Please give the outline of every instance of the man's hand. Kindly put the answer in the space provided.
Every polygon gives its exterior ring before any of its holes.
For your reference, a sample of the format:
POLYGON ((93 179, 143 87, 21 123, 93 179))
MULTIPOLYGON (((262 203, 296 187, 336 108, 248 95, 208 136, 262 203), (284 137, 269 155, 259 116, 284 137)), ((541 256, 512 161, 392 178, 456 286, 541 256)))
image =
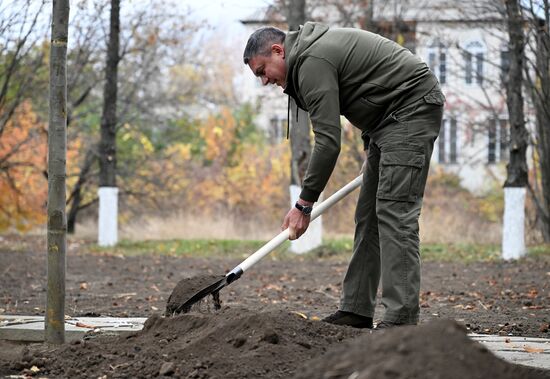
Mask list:
MULTIPOLYGON (((295 240, 305 233, 309 225, 311 219, 310 215, 305 215, 299 210, 296 207, 292 207, 289 211, 285 217, 281 228, 282 230, 289 229, 289 240, 295 240)), ((311 205, 314 203, 304 201, 300 199, 298 202, 303 205, 311 205)))

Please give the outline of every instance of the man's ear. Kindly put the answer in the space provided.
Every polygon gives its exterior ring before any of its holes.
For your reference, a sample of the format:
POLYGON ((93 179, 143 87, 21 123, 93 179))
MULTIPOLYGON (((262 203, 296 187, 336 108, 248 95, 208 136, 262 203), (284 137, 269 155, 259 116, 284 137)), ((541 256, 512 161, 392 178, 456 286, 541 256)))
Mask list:
POLYGON ((273 54, 274 53, 278 55, 282 55, 282 58, 284 58, 285 54, 284 45, 278 44, 274 44, 271 46, 271 50, 273 54))

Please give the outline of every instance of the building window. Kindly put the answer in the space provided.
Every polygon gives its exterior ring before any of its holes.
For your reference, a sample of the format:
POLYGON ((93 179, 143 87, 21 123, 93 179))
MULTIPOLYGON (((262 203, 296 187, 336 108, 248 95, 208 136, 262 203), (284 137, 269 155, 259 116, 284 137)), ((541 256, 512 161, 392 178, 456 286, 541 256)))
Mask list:
POLYGON ((508 160, 509 152, 508 145, 509 147, 509 131, 507 119, 490 119, 488 123, 488 163, 491 164, 500 162, 504 162, 508 160))
POLYGON ((285 118, 275 116, 270 119, 270 127, 268 131, 268 137, 272 143, 277 143, 281 141, 286 138, 287 123, 287 119, 285 118))
POLYGON ((428 65, 433 73, 437 76, 441 84, 445 84, 447 75, 447 58, 446 49, 444 45, 436 41, 437 42, 432 43, 428 49, 428 65))
POLYGON ((458 160, 458 143, 457 122, 455 118, 451 118, 449 119, 443 119, 437 145, 438 151, 438 162, 442 164, 456 164, 458 160))
POLYGON ((475 83, 480 85, 483 84, 484 70, 485 49, 484 45, 477 41, 468 43, 466 46, 464 52, 465 84, 471 84, 475 83))

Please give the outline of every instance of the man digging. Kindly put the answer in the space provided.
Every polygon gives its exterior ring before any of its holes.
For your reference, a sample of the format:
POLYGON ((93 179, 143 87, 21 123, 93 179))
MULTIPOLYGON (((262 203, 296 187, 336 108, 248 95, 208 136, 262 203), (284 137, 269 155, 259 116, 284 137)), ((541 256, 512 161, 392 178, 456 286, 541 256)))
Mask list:
POLYGON ((339 310, 323 320, 330 323, 372 329, 378 283, 382 281, 382 303, 386 311, 377 329, 417 323, 419 315, 420 265, 418 222, 433 146, 441 125, 445 98, 436 78, 422 61, 408 50, 385 38, 363 30, 344 28, 330 28, 322 24, 308 22, 297 31, 286 33, 274 27, 261 27, 250 36, 243 55, 244 61, 264 85, 275 84, 283 88, 286 94, 293 97, 299 107, 309 112, 315 137, 315 142, 299 199, 284 218, 282 229, 288 228, 291 240, 299 238, 306 230, 310 221, 311 207, 318 199, 334 169, 340 151, 341 137, 340 114, 361 130, 368 156, 356 210, 353 255, 344 280, 339 310))

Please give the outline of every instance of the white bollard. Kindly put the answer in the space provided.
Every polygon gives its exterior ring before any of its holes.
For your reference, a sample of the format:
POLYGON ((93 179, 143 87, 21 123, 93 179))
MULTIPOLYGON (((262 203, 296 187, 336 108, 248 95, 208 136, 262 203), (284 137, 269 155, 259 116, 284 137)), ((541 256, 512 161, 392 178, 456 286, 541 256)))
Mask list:
MULTIPOLYGON (((311 222, 306 232, 299 238, 297 240, 291 241, 290 251, 297 254, 303 254, 321 245, 322 243, 322 216, 320 216, 311 222)), ((296 185, 291 185, 289 189, 290 191, 291 207, 293 207, 298 199, 301 191, 301 187, 296 185)))
POLYGON ((99 209, 98 232, 98 246, 112 246, 116 244, 118 239, 117 230, 118 224, 117 220, 118 214, 118 187, 100 187, 98 191, 99 199, 99 209))
POLYGON ((502 244, 502 256, 504 260, 517 259, 525 255, 526 251, 525 244, 524 226, 525 218, 525 205, 526 187, 504 187, 504 214, 503 221, 502 244))

